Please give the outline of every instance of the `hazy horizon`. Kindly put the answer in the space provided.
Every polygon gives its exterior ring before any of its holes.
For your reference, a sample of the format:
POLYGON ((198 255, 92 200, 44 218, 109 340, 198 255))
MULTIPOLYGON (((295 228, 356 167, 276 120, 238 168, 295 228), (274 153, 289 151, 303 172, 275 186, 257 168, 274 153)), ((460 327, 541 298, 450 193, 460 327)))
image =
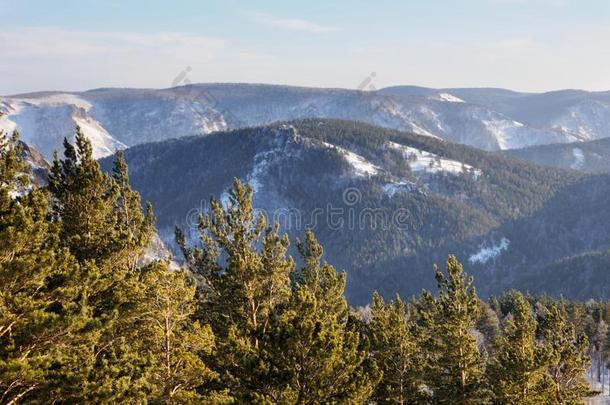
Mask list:
POLYGON ((603 93, 610 92, 610 89, 591 90, 578 88, 559 88, 540 91, 523 91, 516 89, 494 86, 469 86, 443 87, 423 86, 415 84, 397 84, 370 89, 354 87, 353 88, 334 86, 308 86, 292 84, 257 82, 239 82, 193 82, 187 84, 183 83, 173 86, 163 87, 107 86, 79 89, 41 89, 30 91, 6 94, 0 94, 0 97, 17 97, 31 94, 44 93, 82 93, 107 89, 114 90, 164 90, 191 85, 242 85, 265 86, 273 86, 314 89, 327 89, 373 91, 377 91, 397 87, 406 87, 428 89, 443 91, 481 89, 496 90, 500 90, 523 94, 542 94, 567 91, 594 93, 603 93))

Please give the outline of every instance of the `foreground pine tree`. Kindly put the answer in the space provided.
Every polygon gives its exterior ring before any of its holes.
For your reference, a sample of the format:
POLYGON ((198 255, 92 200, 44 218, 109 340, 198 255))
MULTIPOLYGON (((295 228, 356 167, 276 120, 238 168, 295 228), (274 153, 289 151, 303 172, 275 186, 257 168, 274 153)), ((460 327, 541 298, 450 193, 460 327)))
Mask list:
POLYGON ((54 208, 56 216, 62 220, 61 237, 62 244, 66 247, 81 261, 87 260, 100 262, 109 257, 115 243, 113 232, 115 228, 116 220, 113 213, 118 196, 118 189, 110 177, 101 170, 97 162, 93 159, 91 144, 78 128, 76 139, 76 147, 64 139, 64 159, 59 159, 56 154, 49 180, 49 188, 53 195, 54 208))
POLYGON ((533 316, 531 305, 522 294, 516 293, 512 295, 514 308, 509 314, 503 325, 501 334, 494 343, 495 355, 488 367, 489 384, 494 394, 494 403, 501 404, 511 403, 520 404, 533 404, 548 403, 547 392, 545 382, 545 374, 549 360, 549 353, 542 345, 536 336, 537 323, 533 316))
POLYGON ((140 195, 130 187, 128 169, 123 152, 119 151, 116 155, 112 175, 118 191, 118 197, 115 203, 114 210, 116 218, 116 224, 115 237, 119 245, 119 250, 113 259, 115 263, 119 263, 132 270, 135 270, 143 250, 150 243, 154 230, 153 228, 155 220, 152 210, 152 205, 147 202, 146 212, 142 213, 140 195))
POLYGON ((584 378, 585 373, 590 364, 590 360, 587 354, 588 348, 588 340, 585 335, 576 331, 573 324, 568 319, 564 303, 549 302, 544 305, 539 323, 539 333, 544 341, 545 348, 549 351, 550 359, 547 370, 546 376, 549 392, 547 403, 552 404, 577 404, 582 403, 582 399, 589 394, 590 389, 584 378))
MULTIPOLYGON (((126 255, 138 255, 144 247, 131 244, 120 234, 119 207, 120 188, 112 178, 103 172, 93 157, 91 144, 77 127, 75 146, 65 141, 64 159, 56 157, 50 175, 49 186, 52 196, 52 208, 55 219, 60 225, 60 244, 77 259, 79 266, 79 287, 77 305, 83 318, 82 323, 74 333, 78 343, 73 352, 57 365, 57 380, 73 381, 72 385, 57 383, 62 387, 54 393, 56 401, 123 401, 133 398, 140 399, 146 397, 144 371, 147 360, 137 355, 139 347, 136 305, 142 298, 144 287, 138 280, 138 276, 122 258, 126 255)), ((134 215, 142 214, 139 205, 134 208, 134 215)))
POLYGON ((473 280, 465 274, 461 265, 454 256, 449 256, 446 267, 446 276, 436 267, 435 271, 438 287, 438 296, 435 307, 433 332, 426 344, 430 358, 427 382, 433 393, 433 402, 443 404, 478 404, 485 403, 488 397, 483 377, 485 358, 479 351, 476 340, 473 334, 479 313, 479 301, 475 290, 472 285, 473 280))
POLYGON ((212 325, 214 333, 218 338, 216 355, 209 359, 214 365, 223 383, 239 401, 252 401, 257 392, 266 391, 262 382, 268 366, 263 359, 264 344, 262 340, 269 328, 270 319, 275 308, 290 298, 290 274, 294 267, 292 259, 287 256, 288 238, 280 235, 277 227, 267 227, 263 215, 255 216, 252 204, 252 189, 236 180, 231 191, 229 204, 225 208, 215 199, 211 200, 212 213, 200 218, 200 247, 188 248, 184 235, 177 231, 177 237, 190 271, 200 278, 202 287, 201 296, 202 302, 200 316, 203 321, 212 325), (226 256, 226 264, 221 263, 221 254, 226 256))
POLYGON ((129 188, 126 165, 122 156, 118 157, 112 178, 103 173, 92 157, 90 142, 78 131, 76 148, 66 142, 66 159, 56 159, 51 177, 50 199, 44 190, 27 190, 26 166, 22 160, 17 137, 3 138, 0 147, 0 348, 0 402, 5 403, 101 403, 159 401, 169 403, 200 401, 224 402, 227 398, 205 387, 215 375, 203 363, 200 354, 210 353, 213 348, 213 337, 209 327, 200 326, 192 317, 195 311, 194 288, 181 273, 170 273, 163 264, 153 264, 142 269, 136 264, 152 234, 152 214, 143 214, 138 194, 129 188))
POLYGON ((76 319, 71 302, 75 297, 76 263, 67 251, 59 247, 58 226, 49 220, 47 195, 42 189, 24 193, 28 181, 24 173, 26 166, 22 159, 22 153, 16 132, 11 138, 0 133, 0 403, 16 403, 36 398, 45 399, 38 394, 49 388, 55 362, 60 361, 64 354, 62 350, 74 343, 69 334, 72 322, 76 319))
POLYGON ((200 219, 200 248, 188 248, 185 237, 178 231, 177 235, 190 269, 203 282, 200 294, 202 301, 201 319, 210 324, 217 337, 217 352, 208 359, 220 376, 218 389, 226 387, 238 402, 278 403, 316 403, 333 402, 364 403, 371 393, 377 378, 374 365, 370 364, 356 322, 350 318, 350 309, 344 296, 345 276, 337 274, 331 266, 321 264, 322 250, 312 233, 308 233, 306 243, 300 248, 305 266, 296 274, 293 261, 287 254, 288 238, 279 234, 278 226, 266 227, 264 216, 255 217, 252 205, 252 189, 235 180, 228 207, 212 199, 212 214, 200 219), (226 264, 221 264, 221 257, 226 257, 226 264))
POLYGON ((304 266, 296 276, 296 281, 289 301, 272 322, 273 327, 269 337, 268 352, 269 362, 272 366, 271 378, 276 386, 265 399, 275 403, 300 404, 339 403, 364 404, 370 396, 379 378, 376 366, 368 361, 366 351, 356 323, 350 320, 350 309, 344 296, 345 274, 339 275, 332 266, 322 262, 323 251, 312 232, 308 230, 305 242, 299 246, 304 266))
POLYGON ((374 293, 371 311, 371 319, 367 329, 371 345, 370 351, 375 362, 382 372, 383 377, 377 387, 372 398, 376 403, 385 404, 420 404, 429 398, 424 389, 423 358, 415 334, 415 325, 409 313, 407 304, 397 297, 386 305, 380 295, 374 293))
POLYGON ((177 403, 222 403, 228 400, 226 396, 204 388, 218 376, 203 362, 202 357, 211 354, 214 348, 214 337, 209 325, 204 325, 193 319, 197 309, 196 289, 193 280, 182 271, 169 272, 166 263, 158 262, 150 265, 142 271, 142 281, 146 288, 140 307, 146 332, 142 334, 141 338, 152 363, 147 380, 150 391, 147 397, 152 402, 172 404, 177 403))

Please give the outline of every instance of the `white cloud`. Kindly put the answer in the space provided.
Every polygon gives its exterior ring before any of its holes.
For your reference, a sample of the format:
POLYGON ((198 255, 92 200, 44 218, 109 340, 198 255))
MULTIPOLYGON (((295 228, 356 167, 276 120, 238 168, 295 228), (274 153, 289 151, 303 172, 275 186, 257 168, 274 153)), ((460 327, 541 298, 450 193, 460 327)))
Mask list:
POLYGON ((322 33, 338 31, 341 29, 335 26, 323 25, 310 21, 302 19, 286 18, 278 18, 269 14, 261 13, 250 13, 253 20, 257 22, 271 27, 289 30, 310 32, 311 33, 322 33))

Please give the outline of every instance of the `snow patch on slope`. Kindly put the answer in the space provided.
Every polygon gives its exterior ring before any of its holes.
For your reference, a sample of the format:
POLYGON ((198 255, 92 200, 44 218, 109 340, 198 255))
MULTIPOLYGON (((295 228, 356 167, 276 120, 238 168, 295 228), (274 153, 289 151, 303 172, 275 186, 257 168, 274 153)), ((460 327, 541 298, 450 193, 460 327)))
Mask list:
MULTIPOLYGON (((270 166, 280 160, 290 159, 298 156, 299 151, 293 147, 297 142, 301 142, 301 138, 296 128, 291 125, 283 125, 280 129, 275 131, 274 137, 266 138, 270 142, 268 145, 269 149, 265 149, 255 154, 253 166, 246 180, 255 194, 262 190, 264 186, 263 178, 267 173, 270 166)), ((225 191, 221 197, 221 202, 223 199, 228 202, 229 198, 225 191)))
POLYGON ((516 129, 524 127, 523 123, 507 119, 505 120, 483 120, 481 121, 485 127, 494 137, 497 141, 498 147, 502 150, 510 149, 516 147, 522 146, 522 142, 516 141, 515 130, 516 129))
POLYGON ((395 194, 400 193, 407 193, 420 190, 416 183, 405 181, 400 181, 398 182, 385 184, 383 187, 385 194, 392 198, 395 194))
POLYGON ((260 192, 263 186, 262 180, 262 176, 265 174, 270 162, 271 158, 278 150, 271 150, 257 153, 254 158, 254 165, 248 177, 247 176, 247 181, 251 188, 254 193, 260 192))
POLYGON ((440 100, 443 101, 455 103, 464 103, 464 100, 463 100, 448 93, 440 93, 439 96, 440 100))
POLYGON ((80 127, 83 133, 91 142, 94 153, 94 158, 98 159, 112 154, 118 150, 125 149, 127 146, 121 142, 113 138, 100 124, 100 123, 88 116, 84 117, 73 116, 72 118, 76 125, 80 127))
POLYGON ((326 147, 337 150, 352 167, 355 175, 360 177, 369 176, 373 176, 379 173, 381 169, 377 166, 368 161, 363 157, 346 149, 337 146, 326 142, 322 142, 326 147))
POLYGON ((574 162, 569 166, 573 169, 576 170, 580 170, 584 167, 585 161, 585 156, 583 150, 579 148, 574 148, 572 149, 572 153, 574 160, 574 162))
POLYGON ((4 132, 8 134, 12 134, 17 128, 17 124, 9 119, 10 115, 19 113, 21 109, 21 104, 19 103, 0 102, 0 132, 4 132))
POLYGON ((405 158, 408 159, 411 170, 415 173, 420 172, 438 173, 443 172, 457 175, 465 173, 470 173, 477 179, 481 174, 480 170, 462 162, 444 158, 433 153, 393 142, 389 142, 390 147, 400 150, 405 158))
POLYGON ((474 254, 469 257, 469 262, 473 264, 477 263, 484 264, 488 262, 488 261, 497 257, 503 252, 508 250, 510 242, 507 238, 502 238, 499 244, 496 244, 490 247, 482 246, 478 252, 474 254))

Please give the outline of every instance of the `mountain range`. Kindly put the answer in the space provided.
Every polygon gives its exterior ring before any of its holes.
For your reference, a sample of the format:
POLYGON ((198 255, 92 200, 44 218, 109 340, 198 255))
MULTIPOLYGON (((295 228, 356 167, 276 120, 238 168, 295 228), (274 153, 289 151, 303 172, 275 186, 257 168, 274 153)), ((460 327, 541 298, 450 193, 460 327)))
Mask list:
POLYGON ((0 97, 0 128, 9 131, 20 129, 24 140, 50 158, 54 150, 59 149, 64 137, 72 138, 74 125, 79 125, 91 140, 97 157, 109 156, 116 150, 144 143, 185 136, 202 135, 217 131, 269 124, 273 122, 316 117, 359 121, 390 129, 396 129, 443 139, 491 151, 520 148, 536 145, 587 141, 610 136, 610 93, 567 90, 540 94, 521 93, 500 89, 435 89, 410 86, 393 87, 370 91, 247 84, 195 84, 167 89, 99 89, 82 92, 43 92, 0 97))
MULTIPOLYGON (((347 293, 352 303, 365 304, 374 289, 389 297, 398 291, 405 296, 432 287, 430 274, 433 263, 441 263, 450 252, 457 255, 476 278, 482 296, 513 288, 574 298, 610 297, 610 291, 604 287, 610 255, 610 235, 606 230, 610 212, 607 200, 610 190, 610 146, 610 93, 571 91, 531 94, 498 89, 434 89, 406 86, 367 91, 236 84, 208 84, 166 89, 101 89, 78 93, 50 92, 0 97, 0 130, 20 130, 36 184, 43 183, 46 164, 65 137, 71 139, 77 124, 92 141, 95 153, 105 170, 110 170, 113 152, 124 148, 134 187, 154 205, 160 238, 177 253, 172 236, 177 225, 195 240, 197 216, 207 209, 210 195, 228 203, 227 191, 235 177, 253 186, 255 207, 280 224, 294 240, 313 227, 326 249, 326 260, 349 272, 347 293)), ((165 250, 158 242, 155 251, 165 250)))

